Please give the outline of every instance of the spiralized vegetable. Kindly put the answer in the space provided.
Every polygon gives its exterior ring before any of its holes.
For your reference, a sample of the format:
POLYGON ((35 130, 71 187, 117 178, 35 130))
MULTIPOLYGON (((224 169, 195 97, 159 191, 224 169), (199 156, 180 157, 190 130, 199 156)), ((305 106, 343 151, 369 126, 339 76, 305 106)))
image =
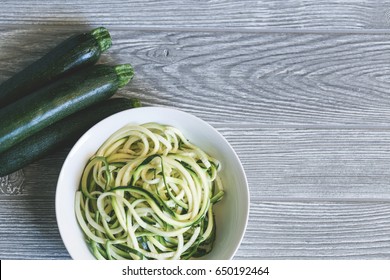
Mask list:
POLYGON ((209 253, 212 249, 216 232, 213 210, 213 205, 223 198, 224 193, 222 183, 218 173, 221 167, 220 162, 189 142, 177 128, 155 123, 148 123, 141 125, 127 125, 113 134, 99 149, 87 164, 81 178, 80 188, 76 193, 75 211, 78 222, 96 259, 182 259, 197 258, 209 253))

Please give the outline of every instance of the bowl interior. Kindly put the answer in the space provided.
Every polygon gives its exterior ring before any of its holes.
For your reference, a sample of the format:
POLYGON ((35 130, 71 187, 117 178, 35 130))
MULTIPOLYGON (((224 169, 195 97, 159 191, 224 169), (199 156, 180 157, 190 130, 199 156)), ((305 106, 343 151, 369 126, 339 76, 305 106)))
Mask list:
POLYGON ((149 122, 156 122, 162 124, 171 125, 181 130, 189 141, 197 145, 212 156, 220 160, 222 164, 221 177, 225 190, 225 196, 215 207, 217 233, 213 251, 203 258, 219 260, 232 258, 239 246, 246 228, 249 211, 249 196, 247 180, 243 168, 237 155, 227 141, 212 127, 202 120, 192 115, 179 110, 160 107, 143 107, 124 111, 111 116, 95 125, 80 138, 69 153, 62 167, 58 181, 56 195, 56 213, 59 230, 66 248, 73 259, 94 259, 88 248, 78 224, 74 212, 74 205, 75 195, 83 169, 88 160, 111 134, 127 124, 141 124, 149 122))

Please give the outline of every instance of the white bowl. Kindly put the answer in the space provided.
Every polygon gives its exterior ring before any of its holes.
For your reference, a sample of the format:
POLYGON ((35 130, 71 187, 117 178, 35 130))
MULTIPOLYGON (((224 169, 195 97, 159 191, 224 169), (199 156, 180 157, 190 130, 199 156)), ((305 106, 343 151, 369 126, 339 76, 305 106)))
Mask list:
POLYGON ((81 137, 71 150, 64 163, 59 176, 56 193, 56 216, 60 233, 66 248, 73 259, 94 259, 85 241, 83 233, 76 220, 74 209, 75 193, 78 188, 81 175, 84 167, 89 159, 110 135, 128 123, 141 124, 149 122, 156 122, 161 124, 170 125, 180 129, 189 141, 197 145, 212 156, 220 160, 222 165, 221 177, 225 190, 225 194, 223 198, 215 207, 217 233, 213 251, 204 257, 204 259, 224 260, 232 259, 241 242, 246 228, 249 212, 249 194, 247 181, 242 164, 233 149, 220 133, 204 121, 192 115, 179 110, 161 107, 142 107, 124 111, 113 115, 103 120, 94 126, 81 137))

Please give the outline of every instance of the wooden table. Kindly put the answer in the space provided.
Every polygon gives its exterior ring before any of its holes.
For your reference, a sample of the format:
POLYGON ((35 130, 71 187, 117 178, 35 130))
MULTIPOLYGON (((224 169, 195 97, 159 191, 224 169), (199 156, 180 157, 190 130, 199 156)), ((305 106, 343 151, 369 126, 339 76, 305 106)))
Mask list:
MULTIPOLYGON (((139 97, 144 105, 166 106, 184 110, 206 120, 221 132, 236 150, 243 163, 249 181, 251 200, 249 222, 245 236, 235 259, 390 259, 390 4, 384 0, 358 0, 325 1, 321 0, 249 1, 229 0, 209 1, 180 0, 162 1, 144 0, 122 1, 82 1, 78 0, 24 1, 1 0, 0 16, 0 82, 40 56, 63 39, 78 31, 103 25, 111 31, 114 45, 100 60, 106 63, 130 63, 135 67, 136 77, 130 85, 121 90, 117 95, 139 97)), ((70 258, 61 240, 56 223, 54 201, 58 174, 70 147, 64 147, 51 155, 1 180, 0 199, 0 259, 66 259, 70 258)))

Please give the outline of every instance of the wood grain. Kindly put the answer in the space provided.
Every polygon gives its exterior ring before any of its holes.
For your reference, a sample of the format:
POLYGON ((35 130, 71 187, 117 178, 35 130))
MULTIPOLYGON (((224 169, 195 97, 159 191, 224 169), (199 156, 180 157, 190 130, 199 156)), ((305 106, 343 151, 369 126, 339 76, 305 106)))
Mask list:
POLYGON ((324 200, 337 201, 368 201, 373 200, 390 202, 389 174, 390 164, 390 135, 389 131, 373 131, 354 129, 350 130, 336 129, 285 129, 281 130, 273 129, 262 129, 249 127, 230 129, 217 127, 236 150, 243 163, 248 179, 252 196, 264 201, 271 200, 295 200, 299 199, 310 201, 324 200))
MULTIPOLYGON (((384 201, 390 202, 390 190, 389 186, 390 176, 390 131, 353 129, 267 129, 254 126, 238 127, 216 125, 217 130, 226 138, 236 151, 242 162, 247 175, 250 189, 251 197, 263 201, 297 200, 308 201, 384 201)), ((33 198, 53 198, 58 177, 69 148, 65 148, 23 169, 25 177, 22 196, 33 198), (35 176, 44 170, 46 176, 35 176)))
POLYGON ((332 1, 318 0, 301 0, 274 1, 264 0, 260 1, 250 0, 243 1, 235 0, 219 0, 215 1, 199 0, 145 1, 141 0, 125 1, 94 1, 92 6, 90 2, 77 0, 63 1, 58 0, 44 1, 22 1, 2 0, 2 8, 0 12, 0 24, 59 24, 63 25, 72 24, 108 25, 123 26, 130 28, 189 28, 193 29, 210 28, 259 29, 285 28, 290 29, 343 29, 352 30, 356 29, 389 28, 389 6, 386 0, 368 0, 362 1, 352 0, 332 1))
POLYGON ((14 196, 7 196, 9 197, 0 196, 0 259, 66 259, 70 257, 63 244, 56 224, 56 220, 54 204, 54 196, 49 197, 37 197, 33 198, 14 196))
MULTIPOLYGON (((102 62, 111 63, 132 63, 136 71, 136 76, 131 85, 121 90, 119 94, 139 97, 145 105, 174 106, 195 114, 213 123, 223 122, 281 127, 306 125, 331 126, 389 127, 390 119, 390 65, 390 36, 382 34, 339 34, 335 35, 319 34, 292 34, 274 33, 270 34, 190 32, 134 32, 121 29, 111 29, 114 45, 102 58, 102 62)), ((5 79, 41 55, 49 48, 73 32, 65 28, 43 28, 35 30, 33 26, 29 29, 0 29, 1 52, 0 57, 0 82, 5 79)))
MULTIPOLYGON (((321 203, 305 202, 266 202, 259 200, 252 200, 250 217, 247 230, 242 243, 234 259, 390 259, 390 203, 359 203, 325 202, 321 203)), ((0 219, 0 259, 68 259, 69 257, 61 240, 55 225, 54 203, 48 203, 47 199, 32 198, 16 199, 15 197, 6 199, 0 197, 1 212, 0 219)))
POLYGON ((216 33, 176 33, 154 32, 148 33, 114 32, 113 36, 117 43, 110 52, 111 61, 130 61, 135 65, 137 76, 129 89, 122 92, 138 96, 147 104, 170 106, 174 105, 203 117, 210 122, 233 122, 243 124, 253 124, 279 126, 292 125, 319 125, 323 126, 344 125, 389 126, 390 85, 388 77, 390 52, 389 35, 373 35, 275 34, 216 33))
POLYGON ((235 258, 244 259, 390 259, 390 203, 325 203, 303 202, 271 202, 253 201, 247 231, 242 244, 235 258))

